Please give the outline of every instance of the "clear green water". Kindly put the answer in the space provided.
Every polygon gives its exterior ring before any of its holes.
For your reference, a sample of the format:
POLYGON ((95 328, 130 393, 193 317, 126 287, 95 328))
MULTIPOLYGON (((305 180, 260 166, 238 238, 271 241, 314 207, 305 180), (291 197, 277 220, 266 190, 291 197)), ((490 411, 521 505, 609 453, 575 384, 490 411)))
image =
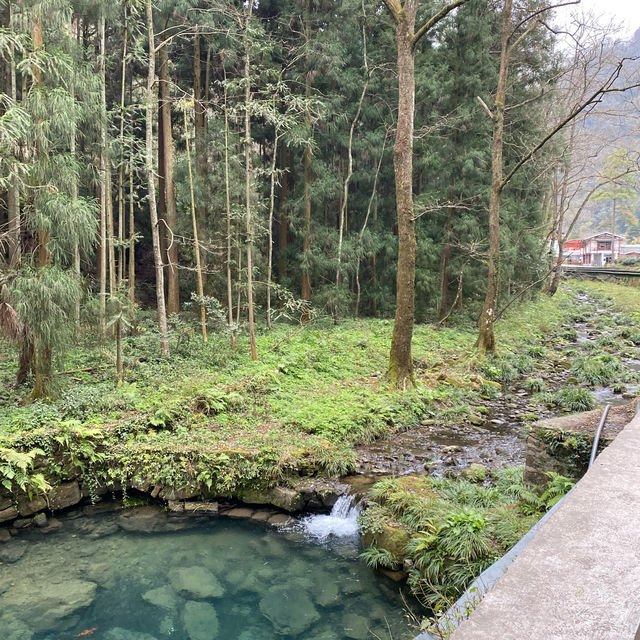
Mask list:
POLYGON ((147 507, 131 518, 131 511, 61 519, 58 530, 26 530, 9 543, 0 546, 0 608, 0 639, 5 640, 70 640, 74 638, 105 640, 342 640, 373 638, 400 640, 413 637, 405 623, 398 586, 368 569, 358 559, 359 548, 355 539, 313 544, 300 530, 279 531, 259 522, 221 518, 175 519, 147 507))

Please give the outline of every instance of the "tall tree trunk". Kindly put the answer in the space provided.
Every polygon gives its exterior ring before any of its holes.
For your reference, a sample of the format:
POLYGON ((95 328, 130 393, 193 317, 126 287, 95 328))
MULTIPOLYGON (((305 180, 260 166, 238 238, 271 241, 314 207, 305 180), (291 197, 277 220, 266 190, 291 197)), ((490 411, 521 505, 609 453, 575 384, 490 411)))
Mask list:
POLYGON ((290 185, 291 177, 289 171, 289 154, 287 146, 282 145, 280 155, 280 169, 281 173, 280 186, 280 193, 278 205, 279 212, 278 229, 278 280, 282 285, 287 273, 286 251, 288 244, 289 226, 287 212, 290 190, 290 185))
POLYGON ((124 218, 125 214, 124 177, 125 168, 124 155, 124 149, 125 145, 124 138, 125 106, 126 76, 127 40, 126 7, 125 10, 125 24, 123 30, 123 49, 121 71, 121 89, 120 112, 120 144, 118 180, 118 269, 117 278, 119 287, 122 284, 124 276, 124 263, 125 259, 124 250, 124 218))
POLYGON ((615 265, 615 240, 616 218, 616 199, 614 196, 613 200, 612 211, 612 223, 611 232, 612 236, 611 247, 611 266, 615 265))
POLYGON ((154 37, 152 0, 145 0, 149 47, 149 54, 146 96, 146 112, 145 163, 148 185, 149 207, 156 281, 156 293, 158 320, 162 353, 167 356, 169 352, 164 286, 164 278, 158 226, 158 218, 156 204, 156 198, 155 179, 153 163, 153 111, 155 102, 154 95, 155 69, 155 41, 154 37))
MULTIPOLYGON (((384 138, 379 160, 377 165, 373 183, 371 195, 369 200, 365 217, 362 227, 359 234, 359 243, 357 256, 356 277, 356 293, 357 291, 355 310, 355 317, 359 317, 360 300, 361 296, 360 275, 360 269, 361 255, 363 248, 363 238, 369 219, 371 215, 376 195, 378 179, 384 155, 388 134, 388 129, 384 138)), ((373 256, 372 266, 375 267, 375 256, 373 256)))
POLYGON ((128 280, 129 298, 131 305, 135 304, 135 282, 136 278, 135 263, 135 244, 136 240, 135 223, 134 188, 133 155, 133 147, 130 148, 130 156, 128 164, 129 174, 129 247, 128 280))
POLYGON ((441 292, 438 310, 438 316, 439 322, 443 322, 447 314, 448 301, 449 279, 449 262, 451 254, 451 245, 452 223, 454 208, 452 205, 447 208, 447 219, 445 227, 445 241, 442 248, 440 282, 440 286, 441 292))
POLYGON ((500 254, 500 203, 503 184, 503 142, 505 106, 509 61, 511 49, 509 40, 511 26, 512 0, 505 0, 503 11, 500 63, 497 88, 493 112, 493 134, 491 155, 492 169, 492 179, 489 209, 489 257, 486 294, 479 320, 479 332, 476 346, 480 353, 495 352, 495 343, 494 326, 496 311, 498 288, 498 273, 500 254))
POLYGON ((224 149, 225 189, 225 209, 226 231, 226 258, 225 263, 226 275, 228 317, 228 324, 230 336, 230 346, 234 349, 235 341, 235 336, 232 328, 234 323, 233 318, 233 303, 232 280, 231 264, 232 260, 232 230, 231 215, 230 182, 229 147, 229 124, 227 96, 227 81, 225 64, 223 56, 222 63, 224 78, 224 136, 225 144, 224 149))
POLYGON ((415 280, 416 242, 414 223, 412 186, 413 176, 412 160, 413 156, 413 136, 415 97, 415 75, 414 68, 413 35, 415 23, 415 12, 410 11, 401 13, 396 22, 398 85, 398 117, 394 153, 395 184, 398 232, 398 257, 396 291, 396 309, 389 363, 389 374, 392 381, 397 387, 404 387, 413 381, 414 377, 411 347, 415 310, 414 290, 415 280))
POLYGON ((107 231, 107 192, 106 169, 108 160, 107 155, 106 99, 106 81, 105 77, 106 69, 105 40, 105 18, 103 13, 98 20, 99 73, 101 89, 100 156, 99 164, 100 180, 100 218, 99 241, 99 266, 100 308, 100 330, 103 337, 106 333, 107 259, 108 254, 107 231))
MULTIPOLYGON (((267 327, 271 329, 271 296, 272 282, 273 260, 273 230, 275 201, 276 167, 279 137, 278 129, 276 128, 274 139, 271 163, 270 172, 270 189, 267 244, 268 263, 267 268, 267 287, 266 291, 267 295, 266 309, 267 317, 267 327)), ((275 112, 275 96, 273 99, 274 104, 273 107, 275 112)))
MULTIPOLYGON (((190 192, 191 211, 194 240, 194 249, 196 261, 197 283, 197 293, 202 299, 204 295, 203 279, 200 253, 200 249, 195 202, 193 177, 188 130, 187 111, 185 108, 184 113, 184 121, 185 139, 188 169, 190 192)), ((201 300, 201 329, 203 341, 207 342, 206 310, 204 304, 204 300, 201 300)))
MULTIPOLYGON (((306 144, 304 151, 304 184, 303 188, 304 220, 301 295, 302 299, 307 301, 311 299, 310 259, 311 239, 311 183, 312 151, 311 144, 306 144)), ((311 72, 307 67, 305 78, 305 97, 307 101, 305 111, 305 122, 309 136, 311 136, 311 113, 309 105, 311 94, 311 72)), ((311 19, 310 0, 305 1, 305 41, 308 47, 311 37, 311 19)), ((301 319, 306 322, 310 319, 306 311, 301 319)), ((310 64, 310 56, 307 54, 307 64, 310 64)))
POLYGON ((115 295, 116 289, 115 245, 113 206, 112 191, 112 185, 111 162, 107 154, 106 173, 106 182, 107 226, 108 259, 109 275, 109 292, 110 296, 115 295))
POLYGON ((417 43, 436 25, 452 11, 469 0, 453 0, 421 24, 420 28, 415 32, 416 18, 419 6, 418 0, 383 0, 394 18, 396 34, 398 83, 398 112, 394 153, 395 184, 398 234, 398 253, 396 295, 396 309, 389 363, 389 375, 395 386, 403 388, 414 380, 414 375, 411 348, 415 310, 415 277, 416 243, 412 193, 413 173, 413 135, 415 104, 415 71, 414 50, 417 43))
MULTIPOLYGON (((343 186, 342 203, 340 208, 339 223, 339 232, 338 251, 336 275, 336 287, 340 286, 342 259, 343 238, 345 230, 348 207, 349 184, 353 174, 353 141, 354 133, 360 114, 370 79, 367 56, 366 29, 364 21, 362 26, 363 48, 364 67, 366 75, 357 108, 350 129, 349 134, 347 154, 347 172, 343 186)), ((336 319, 337 317, 337 307, 336 309, 336 319)))
MULTIPOLYGON (((80 252, 77 240, 74 244, 73 259, 73 266, 76 277, 80 280, 81 276, 80 252)), ((72 162, 76 162, 76 137, 77 133, 75 119, 73 121, 70 138, 70 155, 72 162)), ((78 200, 78 185, 77 180, 74 175, 71 184, 71 196, 74 202, 78 200)), ((80 297, 78 297, 74 306, 74 317, 77 326, 80 322, 80 297)), ((70 93, 72 99, 75 103, 75 78, 72 78, 71 87, 70 93)))
MULTIPOLYGON (((52 377, 52 356, 50 344, 46 343, 37 345, 34 341, 33 359, 35 376, 34 388, 32 392, 32 399, 41 398, 47 395, 52 377)), ((48 248, 49 240, 49 232, 38 228, 37 235, 38 239, 37 260, 37 265, 40 269, 51 267, 51 255, 48 248)), ((33 50, 37 51, 44 47, 43 38, 42 7, 38 6, 34 8, 32 27, 32 40, 33 50)), ((40 91, 43 84, 43 75, 41 69, 33 64, 33 90, 40 91)), ((38 140, 42 123, 40 119, 36 119, 34 123, 36 130, 35 152, 37 157, 43 152, 38 140)))
POLYGON ((172 236, 177 224, 177 217, 174 178, 174 164, 171 110, 169 65, 168 48, 166 40, 159 49, 159 82, 160 106, 162 113, 162 129, 160 133, 163 140, 164 181, 165 195, 166 219, 169 231, 167 242, 167 260, 168 264, 167 275, 168 283, 167 310, 169 314, 179 313, 180 307, 178 263, 178 245, 172 236))
MULTIPOLYGON (((207 163, 205 103, 203 97, 201 63, 201 44, 200 35, 196 33, 194 40, 193 69, 194 115, 195 141, 195 161, 200 191, 202 193, 207 180, 207 163)), ((205 229, 207 210, 202 199, 196 203, 196 214, 201 229, 205 229)), ((207 259, 206 252, 201 257, 203 268, 203 278, 206 273, 207 259)))
POLYGON ((244 93, 245 159, 245 188, 246 210, 246 242, 247 264, 247 287, 248 319, 251 349, 251 356, 254 361, 258 359, 255 337, 254 306, 253 297, 252 251, 253 243, 253 228, 251 204, 251 184, 252 180, 251 145, 252 145, 250 107, 251 109, 250 62, 250 39, 249 30, 252 14, 253 2, 250 1, 247 5, 244 29, 244 81, 245 89, 244 93))
MULTIPOLYGON (((21 228, 19 194, 18 180, 12 179, 7 190, 8 237, 8 263, 9 269, 16 269, 19 265, 21 257, 21 228)), ((15 54, 13 43, 9 42, 8 60, 5 66, 7 91, 13 104, 17 104, 17 94, 16 71, 15 54)), ((7 29, 12 30, 12 16, 11 7, 12 3, 8 1, 5 6, 4 23, 7 29)))

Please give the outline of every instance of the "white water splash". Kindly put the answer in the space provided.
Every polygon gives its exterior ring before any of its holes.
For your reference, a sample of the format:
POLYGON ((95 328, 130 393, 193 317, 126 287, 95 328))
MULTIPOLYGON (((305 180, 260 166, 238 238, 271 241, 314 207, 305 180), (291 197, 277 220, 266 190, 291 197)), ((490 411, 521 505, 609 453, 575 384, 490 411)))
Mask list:
POLYGON ((305 518, 302 522, 305 532, 318 539, 323 540, 330 536, 341 537, 351 537, 355 536, 359 533, 358 516, 361 510, 361 504, 355 501, 353 496, 347 495, 339 497, 332 510, 329 515, 316 515, 305 518))

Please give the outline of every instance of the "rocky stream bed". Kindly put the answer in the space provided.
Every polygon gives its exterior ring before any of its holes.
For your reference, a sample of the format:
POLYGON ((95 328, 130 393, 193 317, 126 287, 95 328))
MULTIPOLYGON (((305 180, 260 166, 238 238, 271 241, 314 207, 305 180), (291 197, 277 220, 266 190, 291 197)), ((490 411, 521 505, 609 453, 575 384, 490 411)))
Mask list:
MULTIPOLYGON (((358 448, 358 474, 346 480, 356 491, 362 492, 381 477, 426 473, 438 476, 446 474, 456 475, 472 465, 480 465, 489 470, 501 467, 524 464, 526 439, 532 422, 565 415, 569 412, 540 403, 536 392, 524 388, 529 377, 540 379, 548 390, 576 387, 577 382, 571 369, 573 351, 583 355, 591 353, 596 341, 603 336, 614 336, 616 329, 598 327, 603 319, 612 326, 622 315, 585 294, 576 296, 576 321, 566 326, 560 334, 547 336, 542 345, 547 356, 534 361, 534 369, 503 385, 499 392, 470 403, 471 412, 459 419, 443 421, 428 417, 418 426, 358 448)), ((606 352, 620 358, 629 379, 623 389, 605 385, 590 387, 597 405, 623 406, 635 398, 638 387, 637 374, 640 370, 639 350, 628 342, 621 350, 615 345, 606 352)))

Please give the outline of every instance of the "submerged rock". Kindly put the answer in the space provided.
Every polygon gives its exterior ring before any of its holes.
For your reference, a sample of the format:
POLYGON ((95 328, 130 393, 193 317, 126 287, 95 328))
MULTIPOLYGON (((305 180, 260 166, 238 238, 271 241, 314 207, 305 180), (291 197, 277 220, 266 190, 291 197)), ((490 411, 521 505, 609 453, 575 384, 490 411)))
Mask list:
POLYGON ((320 615, 306 592, 299 589, 282 586, 273 587, 260 601, 259 608, 263 615, 269 619, 277 633, 283 635, 297 636, 304 632, 320 619, 320 615))
POLYGON ((343 634, 345 638, 356 640, 367 640, 370 636, 368 619, 363 616, 351 613, 345 613, 342 618, 343 628, 343 634))
POLYGON ((136 532, 151 533, 165 530, 167 523, 167 517, 165 512, 158 507, 152 506, 147 506, 129 510, 125 510, 118 518, 118 523, 121 528, 127 531, 136 532))
POLYGON ((142 596, 143 599, 153 605, 169 610, 177 609, 178 601, 176 594, 170 586, 166 585, 161 587, 147 591, 142 596))
POLYGON ((153 636, 143 632, 131 631, 120 627, 116 627, 107 631, 104 635, 104 640, 158 640, 153 636))
POLYGON ((216 612, 212 605, 207 603, 202 602, 188 601, 185 605, 183 612, 183 623, 188 636, 192 640, 213 640, 218 636, 219 624, 216 612))
POLYGON ((23 622, 14 618, 3 616, 0 619, 0 629, 2 629, 2 640, 31 640, 34 634, 34 632, 23 622))
POLYGON ((16 540, 0 547, 0 562, 7 563, 13 563, 18 561, 26 552, 28 544, 26 541, 20 541, 16 540))
POLYGON ((19 583, 9 588, 0 598, 0 609, 29 624, 36 633, 57 628, 67 628, 65 618, 90 605, 94 600, 97 587, 96 583, 80 580, 73 580, 44 582, 28 580, 19 583))
POLYGON ((178 594, 198 599, 217 598, 224 596, 224 589, 215 576, 205 568, 195 566, 191 567, 172 569, 168 575, 171 585, 178 594))
POLYGON ((319 575, 314 577, 316 581, 316 587, 314 590, 314 598, 316 603, 320 606, 324 608, 332 607, 340 604, 340 592, 336 580, 327 574, 324 576, 319 575))

